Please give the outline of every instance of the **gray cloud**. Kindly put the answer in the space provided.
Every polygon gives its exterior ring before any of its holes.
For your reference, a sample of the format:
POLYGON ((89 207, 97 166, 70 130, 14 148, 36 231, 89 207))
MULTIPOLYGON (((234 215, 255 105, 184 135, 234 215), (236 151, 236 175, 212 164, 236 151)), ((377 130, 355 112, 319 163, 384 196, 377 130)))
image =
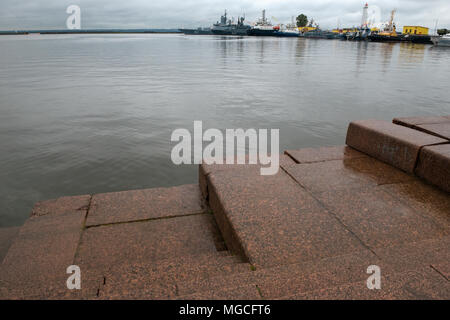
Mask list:
MULTIPOLYGON (((333 0, 220 0, 167 0, 161 1, 146 0, 2 0, 0 6, 0 30, 35 29, 63 29, 67 18, 66 9, 71 4, 80 5, 82 12, 82 29, 97 28, 168 28, 209 26, 218 19, 226 8, 232 17, 245 13, 249 22, 254 21, 259 17, 261 10, 265 8, 269 17, 273 17, 274 22, 289 22, 291 17, 303 13, 313 18, 324 28, 332 28, 336 26, 339 19, 341 26, 354 26, 360 23, 364 1, 358 0, 337 1, 333 0)), ((369 5, 375 5, 381 8, 382 20, 388 20, 390 12, 393 8, 397 9, 397 25, 424 25, 433 29, 438 18, 440 27, 450 27, 450 2, 446 0, 375 0, 369 1, 369 5)))

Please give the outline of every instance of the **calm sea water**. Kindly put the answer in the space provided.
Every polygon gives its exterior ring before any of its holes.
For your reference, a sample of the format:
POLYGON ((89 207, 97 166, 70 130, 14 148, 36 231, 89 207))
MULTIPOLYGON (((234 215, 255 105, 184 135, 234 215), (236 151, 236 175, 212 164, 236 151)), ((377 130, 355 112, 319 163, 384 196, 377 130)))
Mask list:
POLYGON ((345 42, 324 40, 167 35, 73 35, 33 36, 1 36, 0 42, 0 226, 20 225, 28 216, 35 201, 63 196, 195 183, 197 179, 197 166, 178 167, 171 164, 171 132, 178 127, 192 129, 194 120, 203 120, 205 128, 280 128, 280 149, 344 144, 347 124, 352 120, 372 118, 390 120, 396 116, 433 115, 450 114, 450 50, 424 45, 345 42))

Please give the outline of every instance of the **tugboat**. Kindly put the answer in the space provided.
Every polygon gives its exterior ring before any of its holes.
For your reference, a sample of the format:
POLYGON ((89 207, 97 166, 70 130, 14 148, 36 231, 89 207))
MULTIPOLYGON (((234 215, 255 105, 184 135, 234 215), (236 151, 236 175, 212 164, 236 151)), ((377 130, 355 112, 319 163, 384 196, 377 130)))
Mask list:
POLYGON ((232 21, 227 19, 227 11, 223 14, 225 15, 221 16, 221 20, 214 24, 211 29, 212 34, 219 35, 239 35, 241 36, 248 35, 248 33, 251 28, 249 25, 244 25, 245 17, 238 17, 238 21, 237 24, 232 22, 232 21))
POLYGON ((276 36, 276 35, 280 28, 278 27, 274 27, 271 22, 267 20, 266 16, 266 12, 264 9, 262 12, 262 18, 259 19, 253 27, 249 30, 248 35, 253 36, 276 36))
POLYGON ((393 10, 391 13, 391 17, 389 22, 383 31, 379 33, 369 35, 368 38, 370 41, 379 42, 396 42, 403 41, 403 39, 396 31, 396 27, 394 22, 394 18, 396 11, 397 10, 393 10))
POLYGON ((276 34, 277 37, 300 37, 300 33, 299 29, 295 23, 294 21, 294 17, 292 17, 292 19, 291 23, 288 24, 284 26, 285 25, 281 25, 280 28, 280 29, 276 34))
POLYGON ((431 39, 433 43, 435 46, 450 47, 450 33, 440 37, 434 37, 431 39))

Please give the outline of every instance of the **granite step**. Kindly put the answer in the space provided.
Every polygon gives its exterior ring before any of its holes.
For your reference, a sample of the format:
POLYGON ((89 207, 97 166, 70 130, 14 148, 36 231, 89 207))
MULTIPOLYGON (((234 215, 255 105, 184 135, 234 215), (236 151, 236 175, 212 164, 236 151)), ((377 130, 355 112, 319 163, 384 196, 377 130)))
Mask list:
POLYGON ((306 261, 301 263, 284 265, 268 268, 258 269, 254 272, 209 278, 201 283, 195 282, 184 284, 178 289, 184 299, 205 299, 219 297, 228 297, 232 299, 239 291, 240 284, 244 283, 251 284, 249 288, 256 286, 263 299, 324 299, 329 297, 335 299, 402 299, 406 298, 415 299, 421 297, 439 299, 445 296, 448 286, 444 278, 448 273, 448 237, 405 244, 378 250, 376 255, 370 251, 364 250, 345 255, 313 261, 306 261), (366 269, 372 265, 376 265, 381 268, 382 282, 388 288, 382 292, 368 290, 366 282, 369 276, 366 269), (442 288, 430 290, 438 286, 442 288), (404 278, 412 280, 405 282, 404 278), (201 286, 201 291, 196 291, 201 286))
POLYGON ((433 116, 431 117, 417 117, 401 118, 397 118, 393 119, 393 123, 404 126, 427 133, 428 134, 432 135, 449 140, 450 140, 450 116, 433 116))
POLYGON ((191 294, 177 297, 176 300, 258 300, 262 299, 259 288, 254 284, 248 284, 246 285, 241 285, 233 287, 217 290, 204 291, 198 292, 191 294))
POLYGON ((360 241, 347 230, 306 191, 284 171, 280 170, 275 176, 261 176, 258 167, 247 166, 230 170, 222 170, 212 171, 206 176, 209 202, 218 226, 229 250, 241 256, 257 267, 266 267, 304 260, 315 260, 326 257, 340 255, 364 248, 360 241))
POLYGON ((86 214, 85 208, 79 208, 77 203, 76 209, 64 208, 51 212, 47 211, 42 214, 35 214, 30 217, 21 228, 10 247, 1 265, 0 280, 0 297, 11 299, 51 299, 57 297, 64 297, 67 293, 66 281, 68 277, 66 271, 68 266, 73 265, 74 259, 86 214))
POLYGON ((367 286, 367 280, 353 282, 292 295, 281 297, 280 300, 448 300, 450 297, 450 282, 446 281, 442 281, 441 275, 436 272, 431 268, 426 267, 420 269, 406 270, 402 272, 386 274, 381 276, 381 289, 370 290, 367 286))
POLYGON ((166 188, 157 188, 117 192, 94 195, 90 203, 89 213, 86 223, 87 227, 119 223, 176 217, 190 215, 204 212, 201 200, 200 188, 198 184, 192 184, 166 188))
POLYGON ((285 295, 302 292, 338 284, 364 279, 368 277, 366 273, 367 267, 380 261, 370 251, 360 251, 351 254, 313 261, 307 261, 299 263, 259 269, 253 271, 213 277, 181 283, 178 286, 179 296, 188 298, 196 296, 214 296, 219 295, 223 292, 234 292, 232 288, 237 288, 243 284, 249 284, 257 287, 262 298, 267 299, 273 299, 285 295))
POLYGON ((403 126, 384 121, 374 120, 363 120, 351 122, 349 126, 346 139, 346 144, 381 161, 385 162, 408 173, 413 173, 419 154, 421 148, 425 146, 448 143, 448 140, 444 139, 419 131, 403 126))
POLYGON ((99 296, 100 299, 162 299, 173 298, 178 295, 178 283, 197 281, 204 281, 206 278, 245 272, 250 272, 250 265, 241 261, 238 257, 232 255, 226 256, 219 253, 215 255, 208 254, 174 259, 169 259, 164 261, 141 263, 124 263, 120 265, 112 267, 105 275, 104 285, 100 287, 99 296))
MULTIPOLYGON (((449 193, 450 193, 450 144, 446 144, 444 145, 431 146, 422 148, 420 154, 415 172, 417 176, 418 176, 430 183, 449 193)), ((450 122, 449 124, 449 132, 450 130, 450 122)))
POLYGON ((219 232, 211 214, 199 214, 180 217, 111 225, 89 228, 84 231, 78 249, 75 262, 85 273, 85 281, 95 283, 103 280, 107 272, 116 266, 137 265, 149 263, 155 265, 162 261, 185 259, 190 260, 194 257, 207 254, 219 257, 224 254, 219 252, 215 241, 219 232))
POLYGON ((443 266, 450 261, 450 252, 448 249, 450 246, 450 236, 445 236, 445 237, 430 239, 416 242, 406 243, 389 247, 381 248, 375 248, 374 251, 381 260, 382 265, 387 267, 385 269, 390 272, 401 272, 410 269, 419 269, 425 267, 429 267, 432 265, 443 266))
POLYGON ((6 228, 0 228, 0 266, 2 263, 4 258, 18 233, 19 233, 20 227, 10 227, 6 228))

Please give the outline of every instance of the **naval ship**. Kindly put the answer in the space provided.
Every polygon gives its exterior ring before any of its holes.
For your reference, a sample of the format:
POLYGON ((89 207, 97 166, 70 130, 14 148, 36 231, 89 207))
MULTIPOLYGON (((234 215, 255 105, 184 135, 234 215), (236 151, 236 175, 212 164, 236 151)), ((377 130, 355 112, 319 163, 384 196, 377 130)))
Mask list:
POLYGON ((259 19, 253 27, 249 30, 248 34, 252 36, 276 36, 276 35, 280 28, 278 27, 274 27, 271 23, 266 17, 266 12, 264 9, 262 13, 262 18, 259 19))
POLYGON ((248 35, 248 31, 252 28, 248 25, 244 25, 245 17, 239 17, 237 24, 227 18, 227 11, 223 14, 225 15, 221 16, 221 20, 214 24, 211 28, 211 33, 218 35, 248 35))

